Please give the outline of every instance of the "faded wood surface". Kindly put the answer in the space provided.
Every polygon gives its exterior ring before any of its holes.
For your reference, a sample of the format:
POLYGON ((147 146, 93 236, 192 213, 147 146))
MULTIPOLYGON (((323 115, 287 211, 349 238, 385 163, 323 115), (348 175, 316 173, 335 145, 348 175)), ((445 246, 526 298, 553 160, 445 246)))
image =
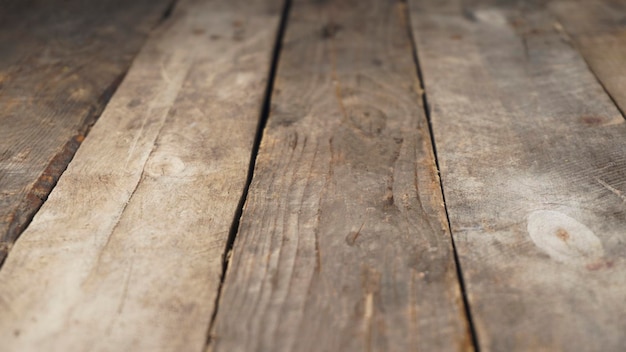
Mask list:
POLYGON ((121 86, 44 205, 14 247, 0 273, 0 340, 5 351, 200 351, 204 348, 222 271, 222 261, 229 229, 245 184, 250 155, 265 91, 274 40, 279 20, 280 4, 267 6, 263 2, 189 1, 179 4, 172 18, 153 35, 138 57, 121 86))
POLYGON ((581 53, 596 76, 619 107, 623 116, 626 111, 626 2, 615 0, 603 0, 585 1, 579 0, 577 1, 559 1, 552 3, 550 8, 555 12, 560 23, 573 40, 576 47, 581 53))
POLYGON ((413 29, 429 102, 446 203, 465 281, 479 344, 483 351, 551 350, 558 351, 621 351, 626 345, 626 274, 626 124, 618 110, 547 10, 529 5, 502 7, 473 5, 460 8, 454 2, 410 1, 413 29))
POLYGON ((167 7, 168 0, 146 1, 132 1, 112 0, 93 2, 86 1, 2 0, 0 4, 0 264, 16 239, 45 199, 81 143, 90 125, 97 118, 148 34, 167 7))
POLYGON ((357 351, 470 350, 471 346, 458 285, 453 254, 426 120, 424 115, 406 19, 405 3, 398 1, 317 1, 295 0, 292 6, 275 82, 271 112, 258 157, 253 180, 232 254, 209 347, 213 351, 357 351))

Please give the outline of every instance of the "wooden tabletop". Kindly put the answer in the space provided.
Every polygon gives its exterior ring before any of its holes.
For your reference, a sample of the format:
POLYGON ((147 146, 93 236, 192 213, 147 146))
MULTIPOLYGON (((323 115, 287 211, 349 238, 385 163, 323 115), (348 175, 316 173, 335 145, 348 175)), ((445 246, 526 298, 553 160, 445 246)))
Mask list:
POLYGON ((0 351, 623 351, 626 346, 626 2, 619 0, 274 0, 86 1, 0 0, 0 351))

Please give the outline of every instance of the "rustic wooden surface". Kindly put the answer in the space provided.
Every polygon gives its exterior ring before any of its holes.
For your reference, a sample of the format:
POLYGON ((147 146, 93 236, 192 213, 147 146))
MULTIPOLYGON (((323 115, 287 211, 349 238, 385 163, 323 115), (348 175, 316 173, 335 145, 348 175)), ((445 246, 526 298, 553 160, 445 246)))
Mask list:
POLYGON ((0 248, 0 264, 13 243, 45 199, 81 143, 90 125, 97 118, 147 36, 167 7, 169 0, 137 1, 110 0, 94 2, 85 1, 1 0, 0 5, 0 248))
POLYGON ((13 351, 201 351, 204 347, 222 272, 222 259, 230 227, 245 184, 251 150, 264 97, 274 41, 281 7, 263 3, 188 1, 180 4, 167 24, 154 34, 133 65, 128 75, 46 202, 10 253, 0 273, 0 338, 2 350, 13 351))
MULTIPOLYGON (((411 0, 413 29, 429 102, 446 203, 469 298, 472 316, 481 350, 490 351, 548 350, 553 351, 621 351, 626 345, 626 303, 624 299, 626 260, 626 124, 620 113, 554 18, 545 7, 519 2, 520 6, 466 5, 463 9, 455 2, 442 3, 411 0)), ((610 92, 610 83, 602 78, 610 92)))
POLYGON ((623 115, 626 105, 626 4, 620 0, 413 0, 407 1, 293 0, 275 82, 267 125, 262 135, 273 51, 285 3, 281 0, 183 0, 170 15, 162 16, 169 0, 128 2, 115 0, 93 3, 84 1, 0 0, 0 263, 42 202, 46 202, 14 246, 0 271, 0 350, 5 351, 180 351, 463 351, 622 351, 626 343, 626 121, 623 115), (153 34, 48 199, 48 194, 119 82, 149 31, 153 34), (248 168, 257 163, 248 192, 248 168), (435 160, 441 168, 443 196, 435 160), (424 78, 425 97, 418 78, 424 78))
POLYGON ((277 73, 270 116, 258 156, 256 168, 226 277, 209 349, 213 351, 362 351, 471 350, 471 344, 462 304, 453 255, 426 118, 421 105, 420 87, 413 58, 404 1, 323 1, 296 0, 292 6, 277 73))
POLYGON ((617 0, 602 0, 586 1, 579 0, 575 1, 559 1, 551 3, 551 7, 565 31, 570 35, 576 47, 581 53, 594 73, 620 109, 624 117, 626 112, 626 2, 617 0))

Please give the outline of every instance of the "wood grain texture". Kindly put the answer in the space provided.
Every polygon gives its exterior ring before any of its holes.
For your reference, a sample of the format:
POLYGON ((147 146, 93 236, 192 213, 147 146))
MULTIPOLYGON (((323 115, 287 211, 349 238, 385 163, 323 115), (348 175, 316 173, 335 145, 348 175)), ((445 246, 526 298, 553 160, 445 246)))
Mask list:
POLYGON ((292 6, 276 78, 271 111, 258 156, 254 175, 226 277, 209 349, 213 351, 363 351, 470 350, 471 346, 461 300, 450 239, 426 120, 424 115, 403 1, 319 1, 296 0, 292 6))
POLYGON ((626 124, 614 104, 546 10, 523 2, 501 2, 501 7, 486 5, 441 8, 427 6, 436 2, 413 0, 410 4, 415 38, 429 102, 446 203, 479 343, 482 351, 597 351, 621 351, 626 344, 626 302, 623 297, 626 287, 626 153, 626 124))
POLYGON ((135 62, 126 78, 45 204, 17 242, 0 273, 0 339, 4 351, 201 351, 204 347, 222 272, 222 259, 229 230, 245 184, 251 150, 264 97, 275 35, 278 27, 280 7, 229 1, 188 1, 180 4, 167 24, 154 34, 135 62))
POLYGON ((0 264, 14 242, 46 198, 78 148, 90 126, 99 115, 142 45, 149 31, 155 25, 167 6, 168 0, 149 1, 145 0, 135 1, 109 0, 92 3, 88 1, 1 0, 0 5, 0 264))
POLYGON ((558 1, 550 4, 550 8, 557 16, 559 22, 572 39, 576 47, 581 53, 596 76, 621 110, 623 117, 626 110, 626 2, 617 0, 595 0, 593 1, 558 1))

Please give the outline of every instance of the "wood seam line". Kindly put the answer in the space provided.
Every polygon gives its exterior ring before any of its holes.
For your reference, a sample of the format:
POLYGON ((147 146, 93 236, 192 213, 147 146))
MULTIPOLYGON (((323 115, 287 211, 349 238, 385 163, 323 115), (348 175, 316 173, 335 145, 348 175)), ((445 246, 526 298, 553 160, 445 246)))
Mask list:
MULTIPOLYGON (((36 206, 22 216, 17 216, 19 209, 14 210, 14 220, 9 225, 5 238, 11 239, 11 243, 7 243, 6 253, 3 256, 0 250, 0 270, 6 260, 11 249, 20 236, 28 227, 49 196, 56 186, 58 181, 67 168, 82 144, 83 141, 106 108, 109 102, 123 81, 132 65, 132 61, 111 83, 98 98, 98 101, 102 102, 102 106, 97 108, 91 107, 82 119, 80 128, 77 134, 64 145, 61 152, 54 158, 42 172, 34 184, 41 183, 46 176, 52 176, 52 182, 42 195, 38 195, 33 190, 27 195, 32 199, 38 198, 36 206), (64 164, 56 173, 49 170, 54 169, 59 159, 64 159, 64 164)), ((152 29, 153 30, 162 25, 171 15, 175 7, 178 0, 171 0, 152 29)), ((138 55, 143 44, 138 49, 134 56, 138 55)), ((0 249, 2 249, 2 244, 0 244, 0 249)), ((148 38, 147 36, 144 43, 148 38)))
POLYGON ((471 308, 467 294, 466 287, 454 237, 452 231, 444 189, 443 183, 440 176, 440 168, 439 161, 432 123, 430 107, 427 96, 424 78, 417 52, 417 45, 413 34, 411 20, 410 11, 408 2, 405 2, 404 13, 406 27, 412 48, 412 52, 418 80, 420 85, 423 107, 428 124, 429 133, 433 150, 438 179, 444 207, 448 229, 450 234, 457 276, 462 298, 464 310, 473 347, 476 352, 480 351, 479 341, 472 315, 471 308))
POLYGON ((239 229, 240 221, 253 177, 259 149, 271 110, 271 98, 280 54, 290 8, 292 0, 284 0, 280 22, 276 34, 268 76, 264 99, 250 156, 247 178, 229 230, 228 238, 222 256, 222 271, 213 311, 208 328, 205 349, 211 344, 213 334, 212 333, 219 308, 220 301, 227 272, 230 260, 230 255, 239 229))
POLYGON ((154 27, 154 29, 157 28, 162 25, 165 21, 169 19, 174 11, 178 2, 178 0, 172 0, 168 3, 167 7, 164 10, 159 21, 158 21, 154 27))
POLYGON ((562 26, 560 22, 561 20, 557 14, 551 12, 557 20, 556 23, 557 24, 556 29, 565 39, 564 41, 576 51, 583 60, 588 69, 607 95, 613 104, 620 113, 622 117, 626 120, 626 112, 622 110, 618 103, 610 92, 606 87, 604 83, 600 78, 594 68, 588 60, 587 56, 581 51, 576 43, 572 38, 570 33, 562 26))
POLYGON ((60 152, 51 160, 35 181, 35 185, 41 184, 41 186, 35 186, 27 195, 26 199, 30 199, 30 203, 34 205, 34 207, 20 216, 20 211, 17 207, 13 212, 13 220, 9 225, 3 239, 11 241, 0 245, 0 249, 5 250, 4 254, 0 252, 0 270, 6 260, 11 249, 19 238, 29 225, 57 184, 60 178, 70 164, 83 141, 106 107, 106 106, 125 77, 128 69, 118 75, 98 98, 103 104, 101 107, 91 107, 83 117, 78 131, 62 148, 60 152), (45 194, 37 194, 39 189, 45 189, 45 194), (44 185, 49 177, 51 181, 48 186, 44 185), (7 248, 1 248, 3 244, 7 248))

